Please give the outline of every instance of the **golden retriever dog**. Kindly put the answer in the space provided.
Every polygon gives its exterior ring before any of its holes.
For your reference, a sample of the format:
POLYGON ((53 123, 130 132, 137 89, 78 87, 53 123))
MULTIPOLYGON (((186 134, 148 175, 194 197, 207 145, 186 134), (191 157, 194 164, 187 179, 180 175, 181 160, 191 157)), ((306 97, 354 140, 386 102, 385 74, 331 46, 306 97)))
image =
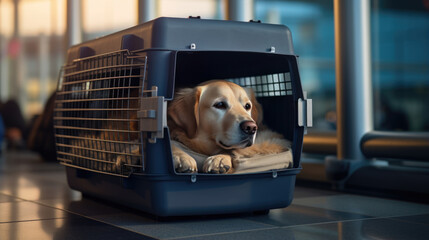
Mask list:
POLYGON ((192 151, 207 156, 205 160, 197 160, 172 141, 172 150, 175 171, 181 173, 192 173, 196 172, 211 173, 234 173, 233 159, 285 152, 289 150, 290 142, 284 139, 281 134, 276 133, 262 126, 262 108, 256 100, 254 92, 249 88, 243 88, 235 83, 219 80, 212 80, 201 84, 194 88, 186 88, 178 91, 168 107, 168 125, 172 139, 184 145, 192 151))
MULTIPOLYGON (((280 153, 289 151, 290 143, 279 134, 268 129, 262 125, 262 107, 256 100, 253 90, 249 88, 243 88, 237 84, 221 80, 212 80, 201 84, 193 88, 187 88, 177 91, 173 100, 168 104, 167 117, 170 133, 174 168, 177 173, 233 173, 242 165, 254 167, 258 165, 260 169, 270 164, 269 158, 261 159, 264 163, 246 162, 246 158, 280 153)), ((108 118, 123 119, 127 121, 108 121, 104 127, 106 130, 97 135, 93 133, 80 136, 81 140, 74 140, 71 144, 77 147, 70 150, 73 155, 88 158, 99 159, 112 164, 95 163, 94 167, 100 170, 116 172, 120 171, 124 165, 132 166, 141 164, 140 158, 141 152, 138 134, 138 124, 136 111, 129 111, 129 114, 120 114, 116 111, 108 118), (83 139, 92 139, 91 146, 95 151, 85 151, 89 142, 83 139), (116 142, 113 144, 105 141, 116 142)), ((279 168, 290 166, 292 159, 290 152, 289 156, 284 157, 279 168)), ((130 100, 130 109, 138 109, 139 104, 138 100, 130 100)), ((136 98, 139 91, 132 91, 131 97, 136 98)), ((111 108, 118 108, 118 106, 111 106, 111 108)))

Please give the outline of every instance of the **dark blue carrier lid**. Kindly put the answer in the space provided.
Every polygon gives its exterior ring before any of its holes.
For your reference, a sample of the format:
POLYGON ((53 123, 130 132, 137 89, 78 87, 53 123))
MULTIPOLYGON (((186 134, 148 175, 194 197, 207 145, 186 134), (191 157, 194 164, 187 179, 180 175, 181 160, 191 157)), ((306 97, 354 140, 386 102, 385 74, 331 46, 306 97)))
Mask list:
POLYGON ((272 52, 289 55, 294 55, 291 33, 288 27, 283 25, 267 24, 255 22, 239 22, 233 21, 177 18, 170 18, 162 17, 107 36, 99 38, 71 47, 68 52, 67 64, 70 64, 73 60, 84 57, 117 51, 122 49, 135 50, 188 50, 192 48, 196 50, 213 51, 272 52))

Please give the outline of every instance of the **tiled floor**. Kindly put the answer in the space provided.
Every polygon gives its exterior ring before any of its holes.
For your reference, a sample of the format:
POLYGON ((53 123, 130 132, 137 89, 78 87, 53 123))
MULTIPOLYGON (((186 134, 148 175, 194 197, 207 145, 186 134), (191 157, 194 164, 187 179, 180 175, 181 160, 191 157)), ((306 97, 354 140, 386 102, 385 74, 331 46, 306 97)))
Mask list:
POLYGON ((42 163, 35 154, 23 153, 4 153, 0 158, 0 240, 29 239, 215 239, 387 239, 429 239, 429 205, 357 195, 353 195, 302 187, 297 187, 292 205, 284 209, 271 210, 268 215, 258 215, 244 214, 228 216, 192 217, 170 219, 161 221, 130 209, 82 197, 80 193, 69 189, 67 184, 63 166, 56 163, 42 163))

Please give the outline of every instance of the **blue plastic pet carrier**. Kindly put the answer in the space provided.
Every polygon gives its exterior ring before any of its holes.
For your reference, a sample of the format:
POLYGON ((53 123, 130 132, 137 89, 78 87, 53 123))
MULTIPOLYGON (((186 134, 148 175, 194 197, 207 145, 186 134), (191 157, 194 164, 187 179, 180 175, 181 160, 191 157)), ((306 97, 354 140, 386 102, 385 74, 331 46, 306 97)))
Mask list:
POLYGON ((87 195, 118 203, 158 216, 173 216, 258 212, 287 206, 292 202, 296 174, 300 172, 300 158, 305 127, 311 125, 310 106, 302 90, 290 31, 286 26, 259 23, 193 19, 160 18, 116 33, 71 47, 67 54, 67 61, 61 73, 55 105, 54 123, 58 160, 65 166, 70 187, 87 195), (210 79, 225 79, 254 89, 257 99, 264 109, 264 124, 291 141, 294 162, 292 168, 242 174, 192 174, 176 173, 173 164, 169 130, 165 120, 166 106, 173 98, 175 89, 195 86, 210 79))

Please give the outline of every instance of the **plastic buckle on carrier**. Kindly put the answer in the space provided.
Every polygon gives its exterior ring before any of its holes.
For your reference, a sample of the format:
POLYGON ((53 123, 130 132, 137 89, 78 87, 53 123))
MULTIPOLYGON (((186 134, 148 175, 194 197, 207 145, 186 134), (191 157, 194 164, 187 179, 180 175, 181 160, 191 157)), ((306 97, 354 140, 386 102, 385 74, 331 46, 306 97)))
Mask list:
POLYGON ((303 97, 304 99, 299 98, 298 101, 298 126, 303 127, 304 127, 304 134, 308 133, 307 132, 307 127, 312 127, 313 123, 312 110, 312 99, 307 99, 307 92, 303 91, 303 97))
POLYGON ((140 127, 140 131, 149 132, 150 136, 148 140, 151 143, 156 143, 156 138, 163 138, 164 134, 164 127, 166 127, 166 114, 167 104, 163 96, 157 96, 158 88, 155 86, 153 86, 151 91, 152 95, 151 97, 141 97, 140 102, 140 109, 137 113, 137 117, 139 120, 140 127))

